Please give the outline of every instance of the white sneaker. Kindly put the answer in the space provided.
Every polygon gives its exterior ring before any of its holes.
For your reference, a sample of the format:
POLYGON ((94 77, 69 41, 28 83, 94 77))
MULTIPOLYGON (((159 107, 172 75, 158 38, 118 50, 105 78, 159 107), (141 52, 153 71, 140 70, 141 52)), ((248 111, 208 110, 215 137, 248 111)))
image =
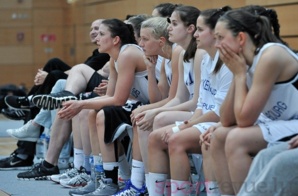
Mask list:
POLYGON ((98 196, 113 195, 117 193, 119 189, 118 185, 114 184, 112 181, 112 179, 102 179, 101 178, 100 183, 99 187, 93 192, 88 194, 85 194, 85 196, 98 196))
POLYGON ((11 136, 19 140, 26 141, 35 142, 39 139, 40 131, 40 127, 36 126, 32 124, 32 120, 31 120, 26 123, 26 124, 21 127, 17 129, 8 129, 6 132, 11 136))
POLYGON ((78 175, 79 175, 79 170, 75 168, 73 168, 66 171, 66 172, 62 174, 53 175, 49 178, 53 181, 57 183, 60 183, 60 180, 69 180, 74 177, 78 175))
POLYGON ((61 179, 60 182, 61 185, 68 188, 77 188, 85 186, 91 179, 90 175, 87 174, 83 172, 78 175, 74 177, 69 180, 65 179, 61 179))

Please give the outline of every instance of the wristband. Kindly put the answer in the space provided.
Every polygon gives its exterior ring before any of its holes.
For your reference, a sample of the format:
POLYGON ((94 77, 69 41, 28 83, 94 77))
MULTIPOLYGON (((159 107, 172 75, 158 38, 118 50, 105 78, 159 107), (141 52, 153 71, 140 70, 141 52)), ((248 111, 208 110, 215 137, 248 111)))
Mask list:
POLYGON ((180 131, 179 127, 177 126, 173 127, 172 128, 173 133, 176 133, 180 131))

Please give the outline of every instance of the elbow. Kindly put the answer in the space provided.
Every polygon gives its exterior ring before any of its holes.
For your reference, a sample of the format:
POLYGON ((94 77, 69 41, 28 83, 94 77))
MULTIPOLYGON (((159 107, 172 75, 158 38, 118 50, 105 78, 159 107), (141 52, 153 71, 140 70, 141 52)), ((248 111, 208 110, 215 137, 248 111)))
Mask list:
POLYGON ((222 117, 220 121, 223 127, 230 127, 235 125, 237 123, 233 120, 229 119, 224 119, 222 117))
POLYGON ((247 117, 238 117, 237 120, 237 126, 240 127, 249 127, 254 125, 255 121, 256 120, 253 120, 247 117))

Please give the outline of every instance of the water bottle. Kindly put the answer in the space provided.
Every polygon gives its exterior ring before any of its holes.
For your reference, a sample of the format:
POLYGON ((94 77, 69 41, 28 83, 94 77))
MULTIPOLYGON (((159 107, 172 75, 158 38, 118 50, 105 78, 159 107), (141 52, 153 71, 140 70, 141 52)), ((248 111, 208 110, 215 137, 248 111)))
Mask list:
POLYGON ((44 159, 46 156, 49 145, 50 138, 49 131, 49 130, 45 128, 44 133, 43 139, 44 151, 44 159))
POLYGON ((58 165, 59 169, 68 169, 69 167, 70 154, 72 149, 72 138, 71 136, 67 142, 66 142, 61 150, 58 161, 58 165))
POLYGON ((99 180, 104 177, 104 172, 102 158, 101 154, 99 154, 99 161, 95 163, 95 180, 94 178, 95 182, 95 187, 98 188, 99 184, 99 180))
POLYGON ((93 155, 90 155, 89 160, 89 161, 91 168, 91 179, 93 179, 94 181, 95 177, 95 168, 93 155))
POLYGON ((38 162, 42 161, 44 158, 44 141, 45 135, 43 132, 38 139, 36 143, 36 150, 35 155, 38 162))

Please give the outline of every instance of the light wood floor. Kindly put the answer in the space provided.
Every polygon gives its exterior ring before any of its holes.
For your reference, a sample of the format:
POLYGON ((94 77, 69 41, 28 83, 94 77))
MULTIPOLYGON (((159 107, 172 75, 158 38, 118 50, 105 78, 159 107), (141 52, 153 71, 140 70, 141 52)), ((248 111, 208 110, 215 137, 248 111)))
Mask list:
POLYGON ((8 137, 2 137, 4 138, 0 138, 0 155, 2 156, 9 155, 16 149, 17 145, 16 146, 17 141, 16 139, 8 137))
MULTIPOLYGON (((17 139, 11 137, 7 135, 8 136, 2 136, 4 135, 0 136, 0 156, 5 156, 9 155, 16 149, 17 145, 16 146, 17 140, 17 139)), ((3 129, 3 124, 1 122, 3 122, 7 120, 1 113, 0 115, 0 125, 1 131, 5 131, 4 127, 3 129)))

